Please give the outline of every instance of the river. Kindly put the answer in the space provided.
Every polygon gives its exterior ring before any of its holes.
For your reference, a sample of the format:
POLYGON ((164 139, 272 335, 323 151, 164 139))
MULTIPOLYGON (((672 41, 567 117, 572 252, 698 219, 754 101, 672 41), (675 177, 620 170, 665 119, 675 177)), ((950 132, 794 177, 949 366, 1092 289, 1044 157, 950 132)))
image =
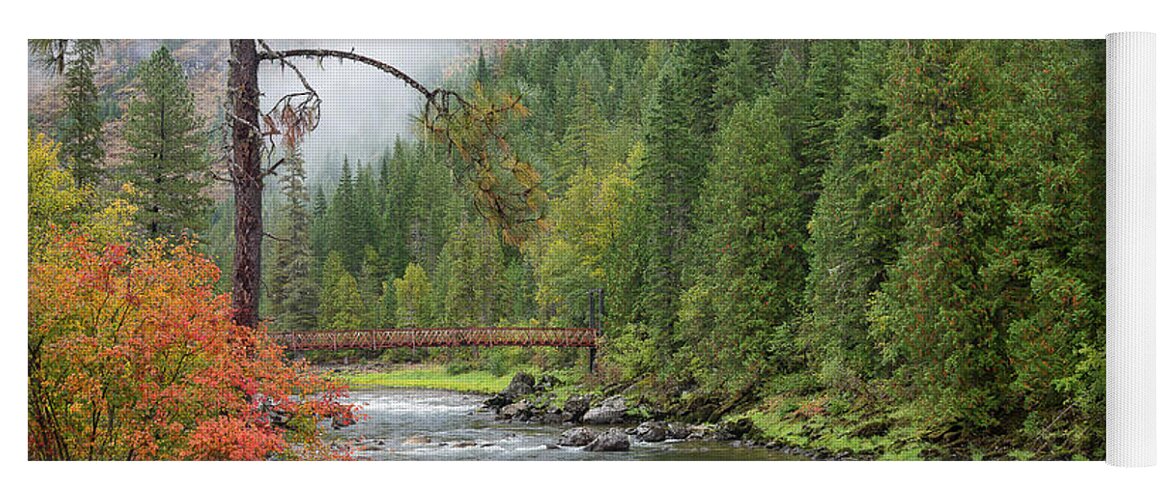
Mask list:
POLYGON ((365 417, 355 425, 331 432, 332 437, 356 444, 354 458, 372 460, 798 460, 803 458, 767 448, 739 446, 735 443, 710 441, 668 441, 660 443, 645 443, 632 440, 631 450, 627 452, 587 452, 580 448, 556 447, 557 438, 568 426, 505 422, 495 420, 493 413, 480 407, 486 396, 437 390, 387 388, 387 389, 351 391, 349 402, 358 404, 365 417))

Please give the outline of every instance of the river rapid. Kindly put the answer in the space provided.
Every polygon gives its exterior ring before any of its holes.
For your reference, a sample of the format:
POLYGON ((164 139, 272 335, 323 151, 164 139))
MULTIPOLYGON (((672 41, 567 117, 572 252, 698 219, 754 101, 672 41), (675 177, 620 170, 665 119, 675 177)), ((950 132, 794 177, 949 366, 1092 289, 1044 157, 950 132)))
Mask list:
POLYGON ((630 452, 588 452, 580 448, 556 446, 558 437, 568 426, 496 421, 491 411, 481 408, 486 396, 454 392, 423 389, 385 388, 386 389, 352 391, 348 402, 359 404, 363 417, 355 425, 331 432, 331 438, 352 444, 356 459, 377 460, 799 460, 803 458, 771 449, 742 446, 735 442, 669 440, 661 443, 646 443, 632 440, 630 452))

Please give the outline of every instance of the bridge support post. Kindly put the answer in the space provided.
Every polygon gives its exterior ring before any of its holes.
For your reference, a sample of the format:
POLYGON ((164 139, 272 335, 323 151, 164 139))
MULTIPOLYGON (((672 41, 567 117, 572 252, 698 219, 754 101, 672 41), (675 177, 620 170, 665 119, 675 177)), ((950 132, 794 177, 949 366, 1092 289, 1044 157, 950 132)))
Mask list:
MULTIPOLYGON (((588 290, 589 304, 588 315, 588 328, 598 328, 597 307, 601 301, 600 290, 598 289, 588 290)), ((596 346, 589 348, 589 356, 588 365, 589 373, 593 374, 595 370, 596 354, 596 346)))

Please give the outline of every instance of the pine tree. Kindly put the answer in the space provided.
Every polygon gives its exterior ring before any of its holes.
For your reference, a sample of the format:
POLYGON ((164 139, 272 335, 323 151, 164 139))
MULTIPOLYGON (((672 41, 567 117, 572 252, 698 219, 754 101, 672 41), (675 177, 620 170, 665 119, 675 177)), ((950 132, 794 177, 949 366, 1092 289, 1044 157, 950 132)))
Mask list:
POLYGON ((432 316, 429 298, 431 294, 431 287, 425 270, 416 263, 411 263, 407 267, 403 277, 394 280, 393 285, 395 297, 396 316, 396 327, 416 327, 429 326, 432 322, 432 316))
POLYGON ((310 213, 308 188, 305 183, 304 163, 298 147, 288 153, 286 163, 287 167, 280 180, 285 200, 278 226, 278 238, 275 244, 272 277, 268 290, 273 314, 280 330, 307 330, 314 326, 317 309, 318 291, 313 271, 315 263, 310 232, 312 217, 310 213))
POLYGON ((385 280, 385 263, 373 246, 367 245, 364 250, 364 258, 358 284, 364 305, 363 323, 365 327, 375 328, 383 326, 384 320, 382 312, 382 297, 385 280))
POLYGON ((719 54, 721 65, 717 70, 717 77, 713 95, 713 99, 723 122, 730 114, 736 103, 750 101, 765 86, 765 73, 762 63, 763 56, 759 52, 758 43, 750 40, 730 40, 726 49, 719 54))
POLYGON ((696 283, 681 295, 678 334, 689 349, 680 352, 681 362, 704 388, 726 396, 740 396, 775 370, 790 371, 801 365, 790 355, 794 341, 792 334, 801 304, 801 289, 807 270, 804 243, 808 214, 802 201, 800 164, 796 157, 800 147, 786 132, 802 118, 800 108, 793 105, 803 94, 801 70, 795 59, 786 56, 778 70, 780 85, 756 100, 736 106, 717 136, 714 161, 710 165, 699 204, 697 234, 702 252, 690 274, 696 283))
MULTIPOLYGON (((331 251, 322 266, 321 279, 320 302, 318 320, 319 327, 327 329, 332 321, 332 316, 336 309, 327 311, 326 300, 333 301, 339 295, 335 290, 342 277, 346 273, 341 255, 338 251, 331 251), (326 316, 328 311, 329 317, 326 316)), ((330 307, 334 307, 332 301, 330 307)))
POLYGON ((361 296, 355 278, 349 273, 343 270, 336 284, 328 288, 328 292, 322 295, 319 321, 323 328, 334 330, 349 330, 362 328, 362 317, 365 311, 361 296))
POLYGON ((896 262, 888 268, 888 278, 875 295, 870 320, 885 361, 893 365, 911 393, 918 395, 926 425, 957 428, 969 436, 996 425, 1004 413, 1009 371, 1005 332, 1007 328, 1001 277, 991 270, 987 246, 1005 226, 1008 198, 998 195, 997 181, 1006 165, 994 161, 997 144, 1009 123, 997 109, 1008 96, 996 69, 1004 57, 995 42, 928 41, 914 44, 897 43, 891 53, 892 72, 887 91, 891 132, 884 141, 884 157, 880 166, 886 191, 899 205, 904 223, 896 262))
POLYGON ((809 43, 809 65, 807 78, 805 78, 807 106, 802 138, 801 159, 803 167, 803 177, 809 181, 805 187, 807 202, 812 203, 820 193, 823 187, 820 182, 823 173, 831 161, 838 122, 842 114, 843 90, 846 80, 850 74, 846 65, 857 42, 846 40, 818 40, 809 43))
POLYGON ((514 324, 522 322, 535 316, 533 281, 529 267, 519 258, 509 263, 504 272, 504 283, 507 306, 505 311, 507 320, 514 324))
POLYGON ((381 246, 381 240, 385 234, 382 215, 383 211, 384 191, 380 189, 378 180, 369 166, 363 168, 360 163, 354 186, 354 204, 352 218, 348 219, 350 230, 350 236, 359 247, 358 263, 361 264, 366 254, 366 247, 376 248, 381 246))
POLYGON ((659 341, 662 354, 673 352, 678 343, 670 339, 677 311, 677 298, 682 289, 680 270, 688 258, 684 248, 693 230, 692 211, 710 154, 709 138, 715 126, 712 96, 717 55, 721 48, 720 43, 708 41, 681 41, 676 43, 661 69, 645 116, 646 150, 645 162, 636 179, 646 194, 646 210, 653 214, 649 226, 645 230, 648 241, 644 267, 643 289, 640 293, 639 314, 664 337, 659 341))
POLYGON ((430 270, 434 270, 450 228, 454 227, 449 218, 459 213, 452 213, 452 205, 458 205, 462 200, 454 195, 452 173, 437 153, 422 142, 417 145, 418 160, 416 164, 418 173, 410 199, 408 217, 409 223, 407 244, 412 262, 416 262, 430 270))
POLYGON ((386 258, 388 275, 395 276, 402 275, 411 258, 408 246, 411 224, 410 214, 411 210, 410 202, 414 200, 414 185, 418 174, 417 159, 400 138, 396 138, 392 152, 381 160, 383 168, 380 178, 386 200, 383 206, 383 224, 386 234, 382 253, 386 258))
POLYGON ((886 110, 880 96, 885 79, 886 41, 862 41, 846 62, 841 118, 837 122, 829 149, 833 154, 822 175, 822 191, 816 203, 810 225, 809 253, 810 269, 806 285, 806 299, 809 309, 807 332, 814 354, 814 362, 822 381, 838 389, 857 388, 859 382, 875 374, 877 351, 867 336, 870 326, 866 316, 868 299, 882 281, 884 267, 893 261, 894 242, 884 213, 877 213, 872 205, 876 202, 873 166, 881 157, 880 140, 887 134, 883 120, 886 110))
POLYGON ((1101 460, 1104 447, 1105 397, 1105 281, 1104 164, 1104 49, 1102 41, 1013 41, 1000 71, 1014 97, 1001 103, 1013 119, 1005 137, 997 143, 1004 151, 998 183, 1008 202, 1006 226, 1001 237, 990 242, 989 273, 1000 278, 1004 288, 999 294, 1010 318, 1007 346, 1014 371, 1013 392, 1022 396, 1022 409, 1029 414, 1024 427, 1038 429, 1038 437, 1055 455, 1071 449, 1101 460))
POLYGON ((328 217, 329 201, 320 182, 316 187, 313 199, 313 205, 311 235, 312 251, 316 258, 315 271, 320 273, 321 267, 330 251, 329 238, 330 221, 328 217))
POLYGON ((102 181, 104 172, 100 166, 105 155, 102 146, 102 123, 99 92, 94 82, 92 68, 97 54, 101 49, 101 41, 85 39, 74 41, 72 53, 65 70, 65 115, 61 128, 62 153, 73 162, 71 170, 78 185, 94 184, 102 181))
POLYGON ((450 258, 450 276, 446 287, 445 308, 445 319, 449 324, 468 325, 491 325, 496 323, 502 312, 504 260, 499 241, 487 225, 473 223, 465 220, 448 241, 443 250, 450 258))
POLYGON ((331 252, 336 251, 340 254, 344 268, 351 273, 358 271, 361 263, 363 246, 362 241, 362 233, 363 229, 355 226, 358 211, 353 174, 348 156, 343 158, 342 173, 328 209, 327 241, 331 252))
POLYGON ((179 235, 185 230, 200 231, 206 224, 205 212, 210 203, 203 192, 209 181, 206 174, 205 139, 200 118, 195 112, 193 95, 187 85, 183 69, 163 46, 139 66, 138 73, 141 94, 130 103, 125 135, 130 151, 126 174, 136 188, 135 204, 140 208, 136 214, 140 225, 150 237, 179 235))
POLYGON ((489 88, 492 84, 491 73, 489 69, 488 64, 484 55, 483 47, 479 47, 475 76, 475 83, 485 88, 489 88))
POLYGON ((604 150, 606 125, 595 102, 591 98, 588 80, 582 79, 578 83, 576 92, 570 114, 567 118, 567 128, 556 155, 557 165, 553 175, 543 179, 543 183, 549 186, 548 191, 555 196, 564 191, 570 177, 575 172, 586 168, 592 164, 602 164, 609 160, 604 150))
POLYGON ((381 283, 381 289, 378 301, 380 324, 383 326, 397 326, 397 309, 395 292, 393 286, 393 279, 389 282, 385 281, 381 283))

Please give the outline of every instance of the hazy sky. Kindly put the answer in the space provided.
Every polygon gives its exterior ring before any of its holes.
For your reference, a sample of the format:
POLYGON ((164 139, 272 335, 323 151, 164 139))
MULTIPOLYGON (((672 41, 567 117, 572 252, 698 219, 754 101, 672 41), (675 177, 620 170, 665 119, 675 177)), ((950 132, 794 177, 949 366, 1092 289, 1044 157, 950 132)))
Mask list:
MULTIPOLYGON (((304 143, 303 154, 312 179, 331 178, 338 176, 342 156, 348 154, 352 161, 359 159, 365 162, 373 159, 392 144, 396 136, 410 137, 414 129, 412 116, 418 113, 423 102, 420 94, 392 76, 374 68, 350 61, 325 60, 320 67, 315 59, 295 59, 296 63, 322 99, 320 124, 304 143)), ((431 89, 441 83, 445 72, 455 63, 474 53, 477 42, 457 40, 267 40, 268 44, 275 50, 294 48, 323 48, 355 52, 391 64, 431 89)), ((276 100, 287 93, 299 91, 302 87, 296 75, 290 70, 281 71, 279 65, 267 63, 261 65, 260 86, 263 93, 262 110, 267 111, 276 100)))

